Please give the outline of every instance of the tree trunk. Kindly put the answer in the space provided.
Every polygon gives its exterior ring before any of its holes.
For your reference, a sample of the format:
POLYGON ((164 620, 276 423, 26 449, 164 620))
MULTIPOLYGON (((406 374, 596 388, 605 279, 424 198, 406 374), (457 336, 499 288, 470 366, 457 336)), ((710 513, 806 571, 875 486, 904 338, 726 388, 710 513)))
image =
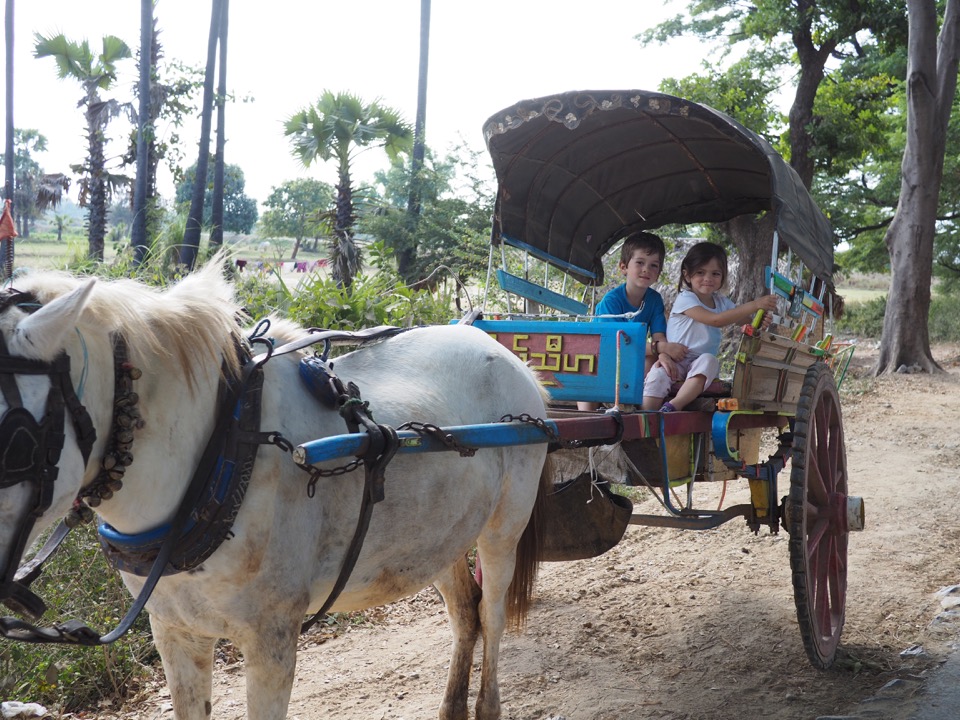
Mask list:
POLYGON ((185 228, 182 247, 179 254, 179 263, 191 271, 195 264, 199 248, 203 217, 203 209, 207 177, 214 88, 214 74, 217 56, 220 20, 222 16, 222 0, 213 0, 206 63, 201 116, 201 131, 196 176, 190 208, 185 228))
POLYGON ((907 84, 907 138, 902 164, 901 190, 896 213, 885 237, 891 263, 891 287, 888 296, 876 374, 896 372, 901 366, 918 367, 927 372, 942 371, 930 353, 928 322, 936 214, 942 179, 947 125, 955 94, 960 53, 960 0, 948 0, 939 40, 936 33, 938 21, 936 5, 925 0, 907 0, 909 26, 907 84))
POLYGON ((800 16, 807 18, 804 22, 799 23, 792 36, 793 43, 797 51, 800 67, 800 71, 794 100, 789 112, 789 137, 791 152, 790 164, 797 172, 806 188, 811 188, 814 174, 814 161, 810 154, 813 141, 808 128, 813 119, 814 102, 819 86, 823 79, 825 64, 836 46, 836 39, 825 40, 823 45, 817 48, 814 42, 811 18, 816 15, 812 0, 798 0, 797 9, 800 16))
POLYGON ((219 51, 219 73, 217 99, 217 137, 213 189, 210 240, 211 247, 223 245, 224 188, 225 148, 225 108, 227 88, 226 83, 227 40, 228 24, 229 0, 222 0, 222 12, 220 20, 219 37, 220 44, 219 51))
POLYGON ((400 249, 397 255, 397 266, 399 275, 408 283, 416 279, 411 277, 412 269, 417 253, 417 228, 421 211, 421 187, 419 177, 423 167, 425 154, 425 126, 429 48, 429 39, 431 0, 421 0, 420 47, 418 85, 418 97, 411 168, 410 187, 408 202, 408 211, 412 231, 406 246, 400 249))
POLYGON ((352 284, 356 270, 359 266, 359 257, 352 231, 354 221, 350 175, 341 170, 336 190, 337 194, 336 203, 336 214, 334 226, 334 235, 331 242, 331 275, 339 287, 349 288, 352 284))
POLYGON ((88 124, 88 145, 90 174, 89 183, 88 216, 88 258, 97 262, 104 262, 104 244, 106 232, 106 193, 104 142, 103 134, 95 115, 96 103, 87 103, 88 124))
MULTIPOLYGON (((14 189, 14 170, 15 166, 13 97, 14 75, 14 0, 5 0, 5 100, 6 104, 5 123, 6 128, 5 149, 5 171, 4 198, 11 201, 11 211, 16 217, 13 205, 14 189)), ((14 242, 12 238, 5 238, 0 241, 0 279, 8 278, 12 273, 14 257, 14 242)))
POLYGON ((722 230, 727 234, 736 251, 736 268, 731 267, 732 276, 725 291, 730 293, 731 299, 738 304, 752 300, 770 291, 764 284, 764 268, 770 265, 774 224, 772 213, 767 213, 758 220, 751 216, 739 216, 721 225, 722 230))
POLYGON ((151 85, 153 29, 153 0, 141 0, 141 19, 138 120, 136 154, 136 174, 134 192, 133 222, 131 232, 131 244, 134 253, 133 262, 138 267, 144 260, 148 247, 147 232, 148 152, 149 140, 153 135, 151 112, 151 85))

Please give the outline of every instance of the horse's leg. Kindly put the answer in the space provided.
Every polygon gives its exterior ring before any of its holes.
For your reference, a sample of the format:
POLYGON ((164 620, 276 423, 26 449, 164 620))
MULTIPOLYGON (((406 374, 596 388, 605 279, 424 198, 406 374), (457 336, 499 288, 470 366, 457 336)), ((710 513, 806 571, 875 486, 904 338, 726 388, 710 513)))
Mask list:
POLYGON ((213 651, 217 639, 196 636, 164 624, 152 616, 150 620, 155 644, 161 657, 170 693, 176 720, 208 720, 212 711, 212 685, 213 651))
POLYGON ((439 711, 439 720, 466 720, 468 713, 467 707, 469 682, 474 648, 480 628, 478 606, 481 592, 469 571, 465 556, 442 574, 434 583, 444 599, 453 635, 453 649, 444 696, 439 711))
POLYGON ((255 634, 236 640, 244 658, 247 700, 247 719, 252 720, 283 720, 286 715, 295 675, 297 643, 303 612, 293 619, 277 616, 265 617, 255 625, 255 634))
POLYGON ((479 605, 480 627, 482 636, 483 650, 481 675, 476 706, 476 720, 498 720, 501 716, 500 694, 497 676, 500 642, 506 627, 506 602, 507 592, 512 580, 515 563, 515 549, 505 546, 493 554, 489 548, 480 547, 479 554, 483 556, 483 582, 482 597, 479 605))

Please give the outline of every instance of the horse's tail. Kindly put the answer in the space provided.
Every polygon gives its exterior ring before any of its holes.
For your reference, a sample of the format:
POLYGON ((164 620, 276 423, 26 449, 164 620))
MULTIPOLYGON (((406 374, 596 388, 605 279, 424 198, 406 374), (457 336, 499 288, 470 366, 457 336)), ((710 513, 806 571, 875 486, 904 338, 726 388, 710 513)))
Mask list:
POLYGON ((506 603, 508 627, 518 630, 522 629, 532 600, 533 590, 539 566, 539 559, 545 525, 544 516, 546 498, 553 485, 553 467, 551 457, 547 455, 542 470, 536 499, 527 525, 518 543, 516 554, 516 563, 513 577, 507 593, 506 603))

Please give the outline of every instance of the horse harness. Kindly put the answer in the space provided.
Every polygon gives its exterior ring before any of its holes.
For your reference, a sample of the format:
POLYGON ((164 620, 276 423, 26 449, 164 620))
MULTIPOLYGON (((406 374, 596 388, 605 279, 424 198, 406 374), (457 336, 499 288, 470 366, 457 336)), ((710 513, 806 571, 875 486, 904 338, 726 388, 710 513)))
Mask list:
MULTIPOLYGON (((42 629, 18 618, 0 617, 0 635, 20 641, 92 646, 111 643, 123 635, 138 617, 161 576, 195 569, 229 537, 250 479, 259 446, 271 443, 290 453, 294 446, 278 432, 260 432, 262 367, 270 358, 324 342, 324 355, 303 359, 326 367, 326 352, 332 342, 368 342, 401 333, 402 328, 380 327, 358 332, 312 331, 305 337, 277 348, 259 330, 270 325, 264 321, 248 340, 267 349, 254 358, 242 343, 235 344, 243 368, 237 378, 225 372, 218 395, 216 425, 172 522, 139 536, 124 536, 105 524, 100 529, 101 546, 113 567, 146 577, 142 590, 115 630, 102 636, 80 621, 73 620, 42 629)), ((71 385, 69 357, 64 353, 50 363, 10 356, 0 335, 0 387, 8 407, 0 421, 0 489, 30 481, 32 509, 22 520, 0 579, 0 601, 20 613, 39 618, 46 610, 44 602, 27 588, 72 528, 93 517, 91 509, 121 488, 123 472, 131 462, 132 431, 140 422, 131 382, 141 373, 128 362, 122 337, 114 337, 115 392, 113 426, 98 476, 80 492, 71 510, 33 559, 14 572, 34 523, 51 504, 63 442, 64 408, 70 412, 85 465, 96 437, 92 420, 71 385), (44 418, 39 424, 22 405, 14 374, 48 375, 52 379, 44 418)), ((321 609, 301 625, 303 633, 325 615, 349 580, 369 525, 373 504, 384 498, 384 470, 398 447, 396 430, 375 423, 355 384, 345 385, 327 368, 324 388, 313 388, 315 396, 340 413, 352 433, 364 428, 371 436, 366 454, 345 468, 328 471, 297 464, 311 475, 307 490, 311 497, 319 476, 345 473, 361 463, 365 466, 365 485, 358 523, 334 587, 321 609)), ((0 295, 0 313, 14 302, 29 313, 40 307, 33 296, 10 289, 0 295)))
MULTIPOLYGON (((44 603, 14 571, 36 521, 52 504, 55 483, 59 470, 57 466, 65 442, 64 423, 65 411, 69 411, 84 464, 88 461, 96 435, 93 422, 74 390, 70 376, 70 359, 64 352, 50 362, 11 356, 5 341, 0 334, 0 387, 7 406, 0 423, 0 488, 8 488, 21 483, 29 483, 30 507, 20 521, 0 578, 0 599, 17 611, 32 615, 42 614, 45 610, 44 603), (15 375, 48 375, 51 382, 42 419, 39 423, 25 407, 15 379, 15 375)), ((14 304, 29 314, 40 306, 33 295, 9 288, 0 292, 0 314, 14 304)))

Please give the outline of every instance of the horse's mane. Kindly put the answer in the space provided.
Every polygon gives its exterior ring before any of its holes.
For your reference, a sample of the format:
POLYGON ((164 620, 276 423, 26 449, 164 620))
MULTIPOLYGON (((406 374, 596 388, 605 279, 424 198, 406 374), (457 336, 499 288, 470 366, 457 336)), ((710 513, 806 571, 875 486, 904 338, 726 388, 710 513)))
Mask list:
MULTIPOLYGON (((126 341, 132 362, 139 365, 149 358, 158 356, 171 358, 184 373, 189 384, 193 384, 196 369, 200 363, 219 363, 225 358, 228 373, 238 373, 238 360, 234 347, 241 334, 238 322, 240 310, 233 297, 232 287, 222 274, 223 263, 216 258, 168 288, 159 289, 131 279, 99 280, 95 286, 78 324, 82 334, 104 331, 122 334, 126 341)), ((18 289, 32 292, 41 303, 45 304, 77 287, 86 280, 63 272, 40 272, 24 275, 14 283, 18 289)))

